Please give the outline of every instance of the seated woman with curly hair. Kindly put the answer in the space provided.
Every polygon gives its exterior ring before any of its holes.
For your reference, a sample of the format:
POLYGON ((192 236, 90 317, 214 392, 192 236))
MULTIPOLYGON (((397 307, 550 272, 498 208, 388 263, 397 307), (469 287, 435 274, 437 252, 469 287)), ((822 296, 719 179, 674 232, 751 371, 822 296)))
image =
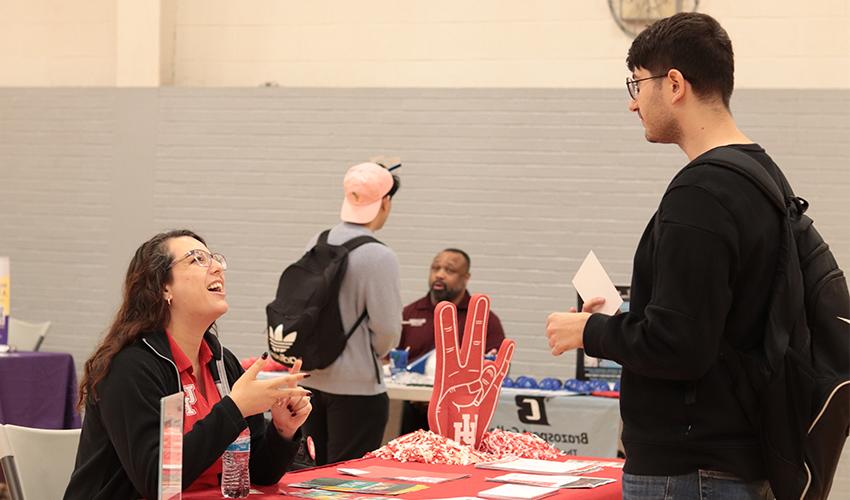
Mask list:
POLYGON ((182 483, 184 490, 211 488, 219 485, 222 453, 247 428, 251 436, 250 477, 255 484, 268 485, 278 482, 298 451, 300 428, 312 409, 308 392, 295 384, 304 376, 296 365, 290 375, 268 380, 257 380, 265 355, 245 372, 234 355, 219 343, 214 322, 228 310, 225 292, 226 259, 210 251, 201 237, 187 229, 158 234, 140 246, 131 261, 125 278, 123 300, 112 325, 90 359, 86 362, 79 403, 86 410, 74 471, 64 497, 68 499, 100 499, 157 498, 159 461, 160 398, 181 391, 185 391, 182 483), (272 421, 267 424, 262 413, 271 409, 272 421))

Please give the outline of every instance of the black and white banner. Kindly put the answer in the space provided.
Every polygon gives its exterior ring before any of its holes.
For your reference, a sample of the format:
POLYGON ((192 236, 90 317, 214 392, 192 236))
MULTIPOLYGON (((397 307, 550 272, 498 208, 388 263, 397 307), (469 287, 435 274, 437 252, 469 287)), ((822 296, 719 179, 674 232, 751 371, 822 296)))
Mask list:
POLYGON ((503 388, 490 427, 515 432, 529 432, 537 435, 568 454, 573 455, 600 457, 616 457, 620 427, 619 401, 615 399, 585 396, 552 395, 549 391, 527 391, 503 388))

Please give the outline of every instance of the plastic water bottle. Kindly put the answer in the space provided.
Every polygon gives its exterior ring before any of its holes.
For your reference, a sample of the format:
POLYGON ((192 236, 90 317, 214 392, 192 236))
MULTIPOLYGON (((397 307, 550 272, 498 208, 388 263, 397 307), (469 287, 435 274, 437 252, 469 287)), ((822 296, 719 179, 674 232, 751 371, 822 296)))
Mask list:
POLYGON ((249 495, 250 485, 249 463, 250 457, 250 432, 247 427, 237 438, 234 442, 229 445, 222 456, 222 474, 221 491, 224 498, 244 498, 249 495))

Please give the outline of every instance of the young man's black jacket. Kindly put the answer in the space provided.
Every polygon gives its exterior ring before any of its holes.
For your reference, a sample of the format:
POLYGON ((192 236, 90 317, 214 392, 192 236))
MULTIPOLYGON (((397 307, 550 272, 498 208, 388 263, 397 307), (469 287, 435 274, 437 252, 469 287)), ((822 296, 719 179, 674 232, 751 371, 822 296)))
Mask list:
MULTIPOLYGON (((766 478, 755 431, 747 419, 732 389, 736 383, 720 354, 722 338, 741 351, 751 350, 762 342, 772 286, 776 272, 782 220, 766 198, 753 183, 731 169, 700 163, 697 158, 677 173, 661 201, 657 218, 650 219, 634 256, 630 311, 613 317, 597 314, 590 316, 583 334, 584 348, 589 355, 613 360, 623 365, 620 400, 626 458, 625 472, 643 475, 679 475, 702 469, 728 472, 748 480, 766 478)), ((778 168, 761 147, 753 144, 733 146, 755 158, 776 179, 778 168)))
MULTIPOLYGON (((158 498, 160 398, 183 390, 165 332, 161 331, 149 334, 120 351, 112 360, 107 376, 97 385, 97 403, 87 402, 75 467, 64 499, 113 499, 158 498)), ((273 484, 281 478, 297 451, 300 433, 290 442, 281 437, 271 424, 267 425, 261 413, 244 419, 231 397, 226 396, 184 436, 182 482, 184 490, 221 456, 227 446, 237 438, 246 425, 250 426, 251 439, 250 476, 254 484, 273 484)), ((215 335, 208 332, 204 337, 214 355, 209 366, 215 380, 219 380, 215 361, 223 356, 227 377, 231 387, 244 371, 233 354, 222 347, 215 335)))

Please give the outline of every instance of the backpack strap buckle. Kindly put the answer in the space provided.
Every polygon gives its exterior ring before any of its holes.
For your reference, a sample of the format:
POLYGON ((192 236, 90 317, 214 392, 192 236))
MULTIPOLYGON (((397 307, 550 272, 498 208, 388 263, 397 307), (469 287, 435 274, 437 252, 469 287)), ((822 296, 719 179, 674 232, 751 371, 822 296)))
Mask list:
POLYGON ((788 211, 788 215, 794 220, 799 220, 802 215, 806 212, 809 206, 808 201, 801 197, 795 196, 791 196, 786 199, 786 206, 788 211))

